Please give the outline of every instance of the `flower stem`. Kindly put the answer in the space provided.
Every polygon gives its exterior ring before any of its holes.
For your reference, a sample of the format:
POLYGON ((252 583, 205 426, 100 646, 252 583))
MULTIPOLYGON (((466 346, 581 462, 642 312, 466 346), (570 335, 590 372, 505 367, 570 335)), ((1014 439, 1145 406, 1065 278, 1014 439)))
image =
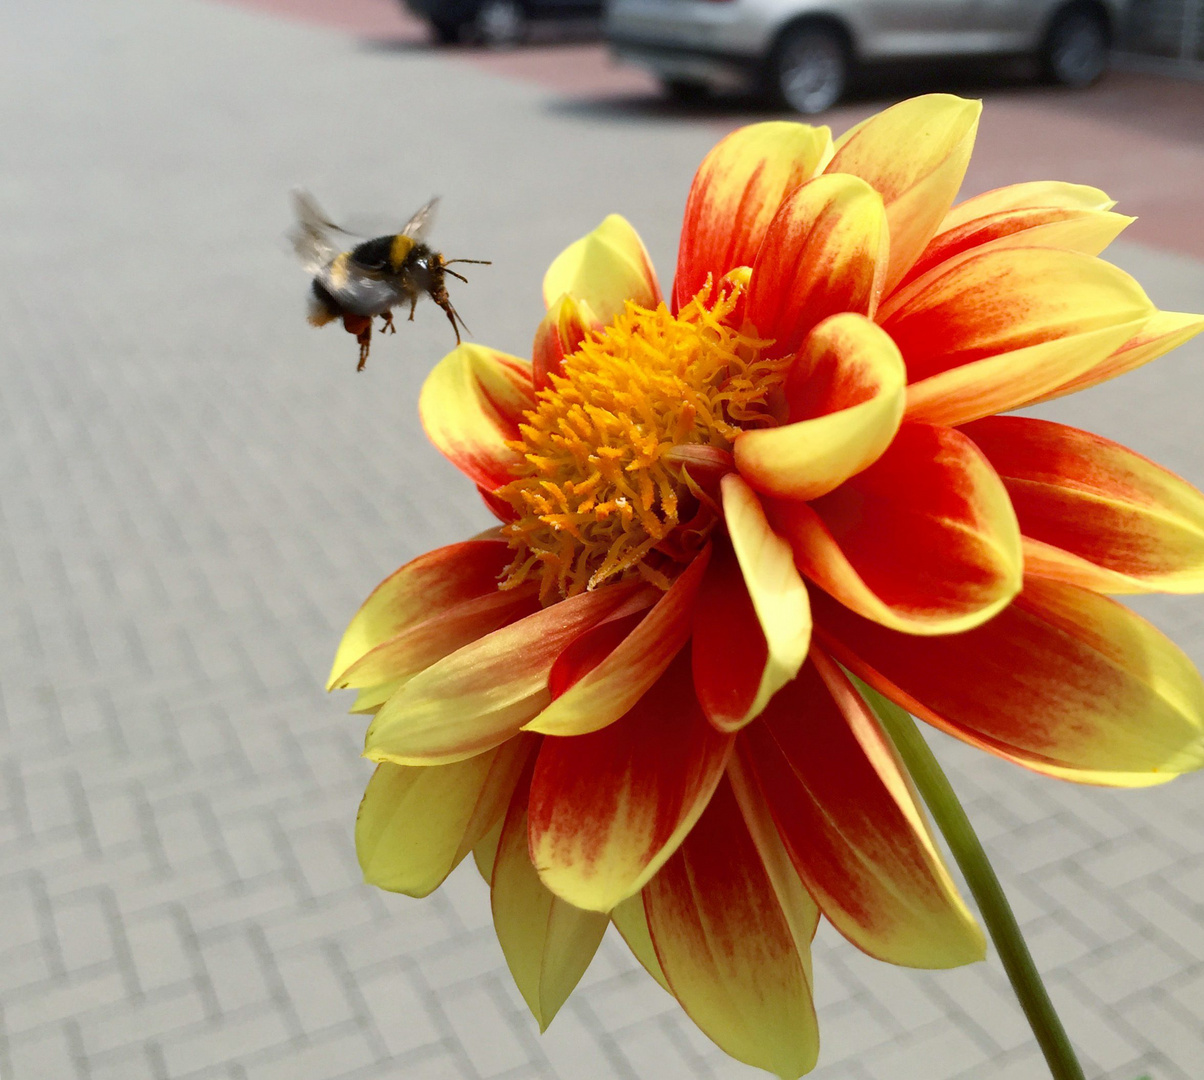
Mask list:
POLYGON ((977 836, 944 771, 908 713, 858 680, 858 685, 887 730, 938 825, 971 889, 1014 991, 1042 1051, 1054 1080, 1084 1080, 1084 1074, 1068 1037, 1056 1013, 996 875, 977 836))

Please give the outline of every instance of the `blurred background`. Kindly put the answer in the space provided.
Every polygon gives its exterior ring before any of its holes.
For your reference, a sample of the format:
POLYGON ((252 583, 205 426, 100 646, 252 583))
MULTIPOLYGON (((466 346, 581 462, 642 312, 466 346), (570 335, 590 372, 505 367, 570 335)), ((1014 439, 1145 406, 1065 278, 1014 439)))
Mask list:
MULTIPOLYGON (((575 995, 542 1038, 513 987, 489 924, 488 892, 470 865, 424 902, 362 886, 350 834, 368 767, 359 757, 364 723, 320 690, 342 628, 370 588, 403 561, 489 523, 475 495, 420 435, 415 398, 427 370, 452 344, 445 317, 430 303, 375 348, 359 376, 352 337, 304 323, 305 280, 286 244, 289 188, 308 186, 337 219, 368 212, 397 226, 434 193, 443 199, 432 239, 449 256, 491 259, 451 296, 479 341, 525 355, 541 311, 539 280, 557 251, 616 210, 636 224, 668 284, 686 190, 701 156, 730 128, 802 108, 838 131, 904 95, 943 88, 986 100, 965 194, 1035 178, 1102 186, 1138 221, 1109 252, 1167 309, 1204 311, 1204 7, 1199 0, 1135 0, 1129 7, 1013 0, 848 1, 821 10, 793 0, 616 0, 613 9, 538 10, 512 0, 411 11, 388 0, 42 0, 0 3, 0 783, 0 1075, 6 1080, 711 1080, 760 1076, 723 1058, 609 936, 575 995)), ((1096 791, 1045 780, 934 735, 934 742, 991 853, 1064 1020, 1094 1080, 1198 1080, 1204 1073, 1204 776, 1140 792, 1096 791)), ((1035 1080, 1044 1070, 996 962, 933 975, 879 965, 821 929, 814 967, 823 1041, 818 1080, 1035 1080)), ((1123 442, 1204 485, 1204 346, 1199 340, 1131 376, 1040 410, 1123 442)), ((1137 606, 1204 663, 1204 603, 1164 597, 1137 606)))

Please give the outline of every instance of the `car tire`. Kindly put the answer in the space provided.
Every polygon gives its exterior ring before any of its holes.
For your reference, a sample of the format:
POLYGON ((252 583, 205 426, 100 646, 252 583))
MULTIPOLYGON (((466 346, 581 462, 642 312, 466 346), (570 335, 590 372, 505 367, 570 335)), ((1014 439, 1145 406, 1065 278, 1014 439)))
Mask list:
POLYGON ((525 38, 527 31, 527 19, 525 11, 516 0, 484 0, 477 12, 474 22, 475 36, 485 45, 501 48, 512 46, 519 43, 525 38))
POLYGON ((805 115, 819 113, 835 105, 845 93, 850 75, 850 55, 846 43, 837 32, 826 27, 804 25, 787 30, 774 49, 769 66, 769 89, 772 99, 778 104, 805 115))
POLYGON ((437 20, 431 19, 430 25, 433 36, 438 43, 446 45, 457 44, 461 39, 462 23, 455 21, 437 20))
POLYGON ((674 78, 663 78, 660 83, 666 97, 675 104, 683 106, 695 106, 705 103, 710 97, 710 89, 706 84, 695 80, 674 78))
POLYGON ((1107 69, 1110 43, 1107 24, 1099 13, 1087 7, 1076 7, 1065 11, 1057 16, 1048 33, 1041 57, 1044 77, 1047 81, 1072 88, 1085 88, 1095 83, 1107 69))

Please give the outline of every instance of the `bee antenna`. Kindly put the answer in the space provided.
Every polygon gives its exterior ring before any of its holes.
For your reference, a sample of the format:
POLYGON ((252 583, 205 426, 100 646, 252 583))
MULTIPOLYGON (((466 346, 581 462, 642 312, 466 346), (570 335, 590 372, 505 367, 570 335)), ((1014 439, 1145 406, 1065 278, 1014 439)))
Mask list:
POLYGON ((463 282, 467 283, 468 279, 459 273, 446 268, 446 263, 444 267, 446 273, 454 277, 463 282))
POLYGON ((445 259, 444 266, 456 263, 467 263, 485 265, 492 265, 491 260, 482 260, 462 258, 456 258, 458 259, 446 260, 445 259))

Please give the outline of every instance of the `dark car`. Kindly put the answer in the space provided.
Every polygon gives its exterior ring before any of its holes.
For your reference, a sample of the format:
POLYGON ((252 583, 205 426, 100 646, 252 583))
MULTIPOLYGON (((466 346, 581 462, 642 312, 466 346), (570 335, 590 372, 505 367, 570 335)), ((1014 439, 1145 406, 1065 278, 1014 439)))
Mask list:
POLYGON ((552 20, 600 20, 604 0, 403 0, 404 7, 427 22, 438 40, 445 43, 475 41, 493 45, 513 44, 525 39, 531 22, 552 20))

